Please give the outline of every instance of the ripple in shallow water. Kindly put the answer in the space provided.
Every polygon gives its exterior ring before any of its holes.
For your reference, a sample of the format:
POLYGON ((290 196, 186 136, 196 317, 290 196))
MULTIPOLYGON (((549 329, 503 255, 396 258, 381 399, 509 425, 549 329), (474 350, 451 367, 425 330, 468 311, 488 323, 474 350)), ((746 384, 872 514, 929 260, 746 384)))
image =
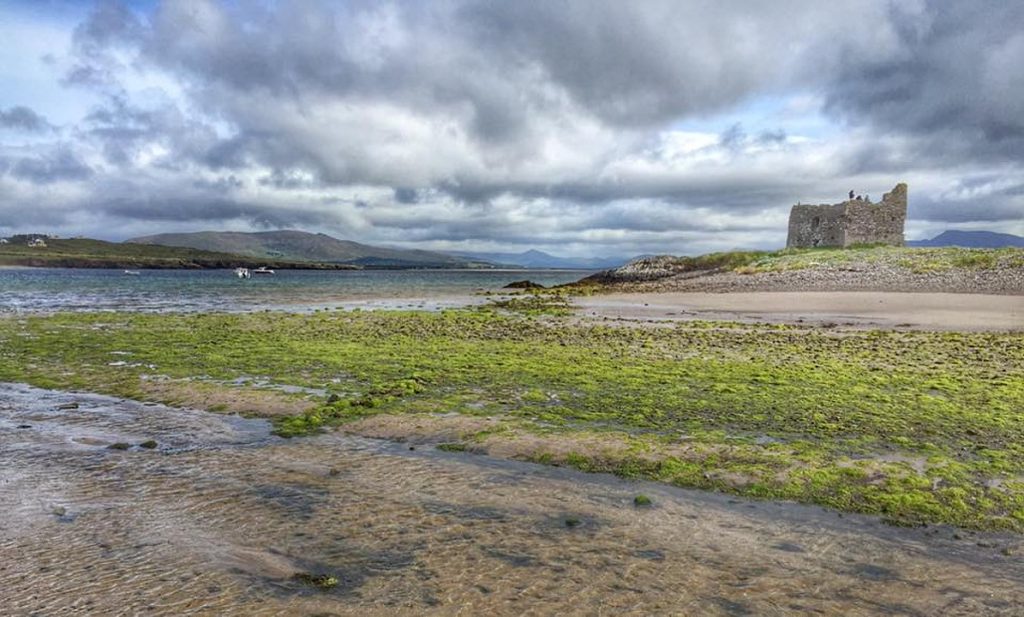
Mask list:
MULTIPOLYGON (((968 540, 952 540, 952 531, 890 529, 864 516, 843 518, 812 508, 745 501, 469 455, 438 453, 334 434, 288 441, 270 437, 265 422, 11 385, 0 385, 0 578, 4 614, 119 613, 250 615, 307 614, 680 614, 763 615, 796 613, 945 615, 1012 614, 1024 603, 1024 568, 1017 560, 968 540), (640 491, 654 498, 654 507, 635 509, 631 502, 640 491), (104 443, 131 443, 129 450, 109 450, 104 443), (159 442, 153 451, 136 446, 147 438, 159 442), (57 410, 58 405, 74 401, 78 409, 57 410)), ((984 545, 1016 545, 1017 538, 986 536, 984 545)))

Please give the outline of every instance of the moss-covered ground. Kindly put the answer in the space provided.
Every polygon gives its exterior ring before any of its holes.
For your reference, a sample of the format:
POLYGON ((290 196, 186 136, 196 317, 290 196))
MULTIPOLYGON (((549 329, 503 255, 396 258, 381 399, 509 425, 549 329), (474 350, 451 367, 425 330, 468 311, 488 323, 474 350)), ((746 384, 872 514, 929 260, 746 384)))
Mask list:
POLYGON ((149 399, 145 385, 154 378, 226 389, 253 377, 276 384, 305 387, 313 398, 306 413, 275 419, 278 433, 291 437, 379 414, 430 420, 455 414, 490 419, 487 429, 444 440, 448 451, 485 451, 505 438, 536 444, 519 455, 533 460, 763 498, 790 499, 844 510, 880 514, 896 524, 950 523, 967 528, 1024 530, 1024 338, 1023 334, 860 331, 697 322, 658 327, 626 327, 549 315, 537 317, 490 310, 468 310, 439 313, 349 312, 178 315, 130 314, 66 314, 0 318, 0 380, 149 399))

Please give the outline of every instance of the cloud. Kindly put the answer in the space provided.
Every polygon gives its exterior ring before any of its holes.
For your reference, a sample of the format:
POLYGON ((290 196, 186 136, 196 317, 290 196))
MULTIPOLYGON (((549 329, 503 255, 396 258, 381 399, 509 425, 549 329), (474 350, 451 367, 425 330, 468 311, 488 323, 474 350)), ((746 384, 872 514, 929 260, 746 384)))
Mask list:
POLYGON ((48 153, 35 156, 29 156, 6 162, 7 171, 12 177, 39 185, 44 185, 64 181, 74 181, 86 179, 93 175, 93 170, 86 164, 67 146, 61 146, 48 153))
POLYGON ((45 118, 26 106, 15 106, 5 110, 0 107, 0 129, 9 129, 32 132, 40 132, 48 130, 52 128, 49 122, 45 118))
POLYGON ((87 19, 74 28, 72 39, 73 63, 62 79, 65 85, 117 90, 119 86, 118 74, 126 68, 125 51, 141 41, 143 26, 133 12, 124 4, 116 0, 99 0, 94 6, 87 19))
POLYGON ((939 164, 964 160, 1003 161, 1016 159, 1024 146, 1024 74, 1018 68, 1024 65, 1024 37, 1018 24, 1024 23, 1024 4, 1011 1, 988 2, 983 9, 969 2, 937 2, 894 4, 890 14, 897 41, 891 51, 865 61, 849 54, 828 82, 827 109, 851 123, 869 124, 881 131, 913 136, 918 140, 915 156, 939 164))
MULTIPOLYGON (((652 0, 643 3, 450 0, 439 2, 226 2, 178 0, 140 9, 104 0, 71 30, 69 50, 51 60, 72 92, 87 90, 97 103, 76 122, 53 129, 40 117, 37 141, 0 143, 0 165, 19 200, 46 200, 50 209, 97 228, 302 227, 371 242, 422 243, 428 247, 560 247, 580 253, 619 250, 690 252, 706 248, 781 244, 789 204, 838 200, 850 188, 877 196, 902 179, 911 184, 911 218, 925 225, 973 223, 1023 232, 1024 138, 1024 38, 1013 27, 1024 20, 1021 4, 870 0, 747 2, 652 0), (45 192, 59 182, 66 195, 45 192)), ((0 111, 0 126, 27 130, 29 107, 0 111)))

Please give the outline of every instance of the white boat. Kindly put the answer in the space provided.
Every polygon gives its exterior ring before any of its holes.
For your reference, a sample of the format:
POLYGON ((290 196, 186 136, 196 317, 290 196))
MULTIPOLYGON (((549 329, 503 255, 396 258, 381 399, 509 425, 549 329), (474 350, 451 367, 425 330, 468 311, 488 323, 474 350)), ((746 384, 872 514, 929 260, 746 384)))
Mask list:
POLYGON ((124 270, 124 275, 138 276, 140 273, 139 271, 131 270, 124 270))
POLYGON ((275 274, 275 271, 264 266, 260 266, 262 267, 256 268, 253 272, 253 274, 266 275, 271 275, 275 274))
POLYGON ((234 270, 237 277, 243 279, 247 279, 251 278, 251 271, 247 268, 239 267, 234 270))

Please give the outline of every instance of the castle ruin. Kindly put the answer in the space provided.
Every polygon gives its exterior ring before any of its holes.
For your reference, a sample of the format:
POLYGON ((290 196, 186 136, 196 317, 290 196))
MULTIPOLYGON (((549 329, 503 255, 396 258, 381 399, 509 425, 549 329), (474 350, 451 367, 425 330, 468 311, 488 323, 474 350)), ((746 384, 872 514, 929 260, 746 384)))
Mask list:
POLYGON ((792 207, 789 220, 787 247, 846 247, 859 244, 881 244, 899 246, 904 245, 904 228, 907 206, 907 185, 901 182, 891 191, 885 194, 879 204, 863 199, 852 199, 836 204, 812 205, 796 205, 792 207))

